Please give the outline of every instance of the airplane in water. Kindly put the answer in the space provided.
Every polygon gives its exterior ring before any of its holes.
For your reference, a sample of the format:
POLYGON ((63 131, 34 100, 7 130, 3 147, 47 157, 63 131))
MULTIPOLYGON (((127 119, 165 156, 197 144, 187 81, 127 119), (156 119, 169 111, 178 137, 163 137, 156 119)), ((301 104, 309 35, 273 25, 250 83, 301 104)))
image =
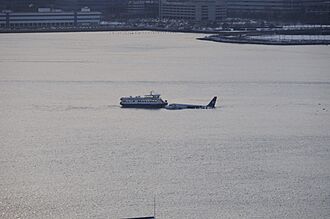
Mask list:
POLYGON ((217 97, 215 96, 210 102, 208 105, 199 105, 183 104, 179 104, 173 103, 175 104, 170 104, 167 106, 164 107, 169 110, 173 110, 190 109, 210 109, 215 108, 215 104, 216 104, 217 97))

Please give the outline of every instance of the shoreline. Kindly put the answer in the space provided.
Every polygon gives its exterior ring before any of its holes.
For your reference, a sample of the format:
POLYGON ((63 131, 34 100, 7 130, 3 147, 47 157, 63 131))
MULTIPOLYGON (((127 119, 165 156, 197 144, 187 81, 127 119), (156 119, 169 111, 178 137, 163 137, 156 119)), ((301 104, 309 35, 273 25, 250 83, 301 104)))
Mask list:
POLYGON ((121 27, 99 26, 91 26, 89 27, 69 27, 51 28, 28 28, 16 29, 4 28, 0 29, 0 33, 34 33, 71 32, 95 32, 118 31, 157 31, 168 32, 191 33, 218 34, 225 36, 236 36, 244 34, 259 34, 257 35, 266 34, 281 34, 304 35, 302 34, 311 35, 330 35, 330 28, 305 29, 295 30, 273 29, 264 29, 260 30, 256 29, 242 29, 236 30, 232 29, 222 30, 211 29, 207 30, 191 29, 186 29, 155 27, 121 27))
POLYGON ((91 27, 89 28, 64 28, 54 29, 50 28, 40 29, 0 29, 0 34, 19 33, 52 33, 73 32, 105 32, 126 31, 152 31, 167 32, 188 33, 193 33, 212 34, 218 34, 219 32, 220 31, 198 30, 188 30, 184 29, 184 30, 177 29, 155 28, 151 28, 129 27, 122 27, 118 28, 108 27, 91 27))
POLYGON ((312 29, 290 30, 277 30, 273 29, 267 30, 230 30, 204 30, 182 29, 174 29, 151 27, 102 27, 98 26, 96 27, 89 27, 79 28, 75 27, 61 28, 51 28, 29 29, 0 29, 0 34, 23 33, 63 33, 86 32, 114 32, 137 31, 150 31, 161 32, 184 33, 207 34, 212 34, 208 36, 196 38, 198 40, 216 42, 224 43, 245 44, 268 45, 280 45, 284 46, 303 45, 330 45, 330 40, 326 39, 322 40, 318 40, 294 39, 289 40, 255 39, 249 38, 249 36, 256 36, 279 35, 293 35, 300 36, 304 35, 317 36, 330 36, 330 30, 326 28, 327 29, 312 29))
POLYGON ((197 38, 197 40, 209 41, 214 42, 226 43, 241 44, 245 44, 266 45, 278 45, 285 46, 304 45, 330 45, 330 40, 278 40, 280 41, 265 39, 253 39, 245 37, 241 37, 233 36, 229 37, 223 36, 208 36, 201 38, 197 38))

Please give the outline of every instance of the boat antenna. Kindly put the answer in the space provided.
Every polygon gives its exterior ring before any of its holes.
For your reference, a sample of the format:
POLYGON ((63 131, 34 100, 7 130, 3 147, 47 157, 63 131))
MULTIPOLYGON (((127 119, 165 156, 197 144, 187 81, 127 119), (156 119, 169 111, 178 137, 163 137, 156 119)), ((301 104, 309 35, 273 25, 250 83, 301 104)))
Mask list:
POLYGON ((154 218, 156 218, 156 196, 154 196, 154 218))

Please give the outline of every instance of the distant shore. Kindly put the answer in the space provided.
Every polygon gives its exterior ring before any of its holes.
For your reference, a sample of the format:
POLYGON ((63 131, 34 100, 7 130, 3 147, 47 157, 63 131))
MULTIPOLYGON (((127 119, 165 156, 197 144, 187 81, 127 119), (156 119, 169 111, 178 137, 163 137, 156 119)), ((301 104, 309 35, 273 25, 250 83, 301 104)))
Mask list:
POLYGON ((151 27, 153 28, 145 27, 85 27, 81 28, 77 27, 70 27, 66 28, 50 28, 22 29, 0 29, 0 34, 3 33, 41 33, 72 32, 105 32, 110 31, 108 32, 115 31, 152 31, 171 32, 192 33, 197 33, 214 34, 219 33, 219 31, 213 30, 201 30, 179 29, 171 29, 165 28, 151 27))
MULTIPOLYGON (((211 35, 213 36, 208 36, 201 38, 196 38, 199 40, 211 41, 216 42, 226 43, 247 44, 273 45, 324 45, 328 45, 330 44, 330 40, 328 39, 323 39, 321 38, 326 36, 321 35, 317 36, 320 39, 303 39, 305 38, 298 39, 290 39, 290 35, 286 37, 281 38, 279 34, 277 39, 276 40, 277 35, 274 35, 272 38, 267 35, 260 35, 255 38, 252 37, 254 36, 231 36, 211 35)), ((310 35, 314 36, 315 38, 315 35, 310 35)), ((298 36, 300 35, 295 35, 298 36)), ((292 38, 292 34, 291 37, 292 38)))
POLYGON ((0 29, 0 34, 13 33, 50 33, 73 32, 102 32, 125 31, 150 31, 167 32, 190 33, 208 34, 210 35, 196 39, 201 40, 225 43, 248 44, 275 45, 330 45, 330 28, 322 29, 311 29, 289 30, 280 29, 248 30, 214 30, 210 29, 206 30, 192 29, 182 29, 154 27, 120 27, 98 26, 92 26, 90 27, 77 27, 37 28, 7 29, 0 29), (309 39, 299 38, 296 36, 305 36, 310 36, 309 39), (289 36, 295 36, 290 38, 289 36))
POLYGON ((210 28, 206 29, 180 28, 154 27, 145 27, 123 26, 118 27, 114 26, 87 26, 85 27, 51 27, 29 28, 4 28, 0 29, 0 33, 31 33, 66 32, 83 32, 122 31, 155 31, 170 32, 193 33, 216 34, 223 36, 239 36, 243 34, 287 34, 300 35, 304 34, 309 35, 320 35, 318 34, 326 35, 330 35, 330 28, 306 29, 301 29, 287 30, 276 28, 266 28, 262 29, 258 28, 252 29, 239 29, 239 30, 227 28, 228 29, 219 30, 210 28))

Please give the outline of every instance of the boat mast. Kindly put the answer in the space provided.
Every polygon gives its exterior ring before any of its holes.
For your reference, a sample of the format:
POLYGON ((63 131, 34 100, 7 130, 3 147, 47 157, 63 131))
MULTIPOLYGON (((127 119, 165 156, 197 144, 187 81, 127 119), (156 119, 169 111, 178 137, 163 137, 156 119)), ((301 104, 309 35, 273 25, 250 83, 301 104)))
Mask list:
POLYGON ((154 218, 156 218, 156 197, 154 195, 154 218))

